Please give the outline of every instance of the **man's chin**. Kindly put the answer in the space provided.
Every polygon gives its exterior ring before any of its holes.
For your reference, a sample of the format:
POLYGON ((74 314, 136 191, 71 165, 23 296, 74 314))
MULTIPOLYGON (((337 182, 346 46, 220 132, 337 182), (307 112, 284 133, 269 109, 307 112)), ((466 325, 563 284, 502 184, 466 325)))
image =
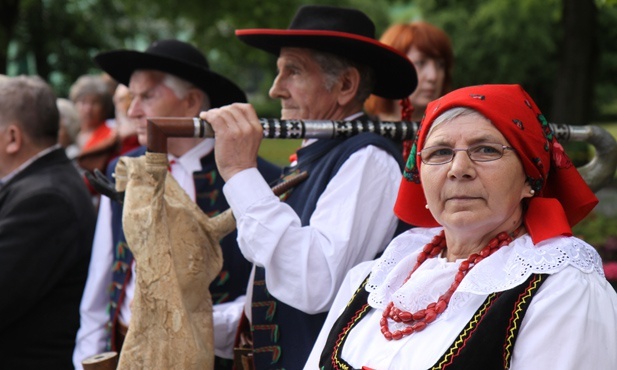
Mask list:
POLYGON ((142 146, 147 144, 147 134, 138 134, 138 141, 141 146, 142 144, 142 146))
POLYGON ((300 116, 299 111, 295 109, 282 109, 281 112, 281 119, 284 120, 297 120, 302 119, 300 116))

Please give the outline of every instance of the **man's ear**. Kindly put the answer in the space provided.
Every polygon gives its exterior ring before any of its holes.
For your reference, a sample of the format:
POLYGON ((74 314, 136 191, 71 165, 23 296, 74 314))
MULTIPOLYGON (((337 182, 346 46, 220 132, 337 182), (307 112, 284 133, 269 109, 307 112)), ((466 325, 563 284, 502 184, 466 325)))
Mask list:
POLYGON ((4 149, 7 154, 14 154, 18 152, 21 148, 23 144, 24 137, 21 128, 14 124, 9 124, 3 134, 2 140, 4 149))
POLYGON ((355 97, 357 93, 360 83, 360 74, 358 70, 353 67, 349 67, 341 76, 339 81, 340 85, 340 89, 338 97, 338 103, 342 106, 349 104, 355 97))
POLYGON ((194 112, 193 116, 197 116, 203 109, 205 107, 210 107, 210 103, 209 98, 204 92, 196 88, 191 88, 186 96, 187 108, 190 112, 194 112))

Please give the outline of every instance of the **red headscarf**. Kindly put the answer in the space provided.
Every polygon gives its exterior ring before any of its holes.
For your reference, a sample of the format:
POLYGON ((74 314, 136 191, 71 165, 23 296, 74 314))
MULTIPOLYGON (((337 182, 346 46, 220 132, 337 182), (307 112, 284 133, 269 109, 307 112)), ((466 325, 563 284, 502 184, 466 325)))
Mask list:
POLYGON ((534 197, 530 199, 524 218, 525 226, 535 243, 559 235, 572 235, 571 228, 588 214, 599 201, 582 178, 556 139, 547 121, 529 95, 518 85, 481 85, 458 89, 432 102, 428 105, 405 169, 394 210, 398 217, 409 224, 424 227, 433 227, 439 225, 425 206, 427 202, 423 191, 419 174, 420 159, 417 154, 423 148, 430 128, 437 117, 452 108, 465 107, 475 110, 487 118, 504 136, 516 151, 522 163, 527 180, 535 191, 534 197))

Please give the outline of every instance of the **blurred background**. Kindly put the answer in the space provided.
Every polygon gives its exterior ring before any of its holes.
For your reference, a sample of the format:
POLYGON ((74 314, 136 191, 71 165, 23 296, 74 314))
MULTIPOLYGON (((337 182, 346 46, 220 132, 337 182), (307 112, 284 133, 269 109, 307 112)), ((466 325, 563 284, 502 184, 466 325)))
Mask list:
MULTIPOLYGON (((377 25, 377 38, 391 23, 426 20, 444 29, 452 39, 455 53, 454 87, 483 83, 521 83, 552 122, 583 123, 617 121, 617 0, 336 0, 316 0, 310 2, 356 7, 368 13, 377 25)), ((60 96, 67 96, 70 85, 83 73, 99 73, 91 58, 97 53, 115 48, 145 49, 153 39, 173 37, 193 43, 205 51, 213 69, 233 79, 250 94, 251 100, 265 116, 278 116, 278 102, 266 98, 275 70, 273 57, 243 44, 234 37, 234 30, 240 28, 286 28, 298 6, 309 2, 296 0, 228 0, 222 1, 182 0, 0 0, 0 74, 37 74, 51 82, 60 96)))
MULTIPOLYGON (((267 93, 275 73, 275 57, 242 44, 234 36, 234 29, 251 28, 286 28, 299 5, 307 3, 357 7, 370 15, 377 27, 377 38, 391 23, 424 20, 439 26, 449 34, 455 50, 454 87, 485 83, 519 83, 529 92, 550 122, 576 125, 597 123, 617 137, 617 0, 318 0, 309 2, 297 0, 234 0, 216 1, 190 0, 0 0, 0 75, 38 74, 51 83, 59 97, 66 97, 70 87, 81 74, 100 74, 91 58, 98 52, 121 48, 144 50, 152 40, 172 37, 193 43, 206 53, 212 68, 235 81, 246 91, 261 117, 279 117, 279 103, 268 98, 267 93)), ((577 228, 576 233, 595 245, 607 260, 617 260, 617 185, 614 180, 611 185, 599 192, 602 204, 577 228)), ((295 141, 264 141, 261 154, 280 164, 285 164, 299 143, 295 141)), ((590 148, 579 144, 565 147, 576 163, 584 163, 590 155, 590 148)))

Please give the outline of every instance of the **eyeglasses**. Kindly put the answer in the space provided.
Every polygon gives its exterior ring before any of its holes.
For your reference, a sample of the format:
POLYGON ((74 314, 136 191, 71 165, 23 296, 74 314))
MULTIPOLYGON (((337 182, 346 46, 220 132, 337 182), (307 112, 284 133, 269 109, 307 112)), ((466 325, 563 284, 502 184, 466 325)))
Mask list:
POLYGON ((423 163, 429 165, 439 165, 448 163, 452 161, 456 152, 465 151, 469 157, 474 162, 487 162, 496 160, 501 158, 506 150, 515 150, 514 148, 494 143, 483 143, 464 148, 452 148, 445 146, 435 146, 424 148, 419 154, 423 163))

